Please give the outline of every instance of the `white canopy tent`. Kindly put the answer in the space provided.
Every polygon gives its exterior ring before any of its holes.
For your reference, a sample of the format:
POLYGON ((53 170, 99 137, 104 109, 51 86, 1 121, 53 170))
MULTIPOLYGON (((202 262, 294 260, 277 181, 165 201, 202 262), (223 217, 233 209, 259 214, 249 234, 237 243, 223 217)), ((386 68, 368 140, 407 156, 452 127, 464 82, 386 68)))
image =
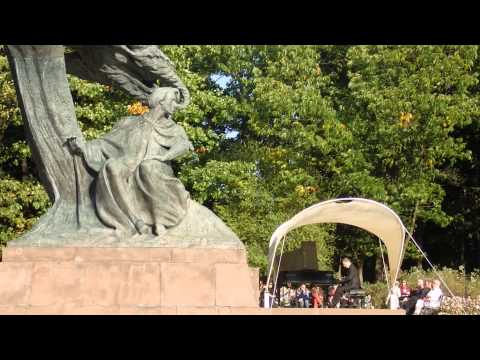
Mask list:
POLYGON ((377 236, 385 246, 388 255, 389 273, 387 277, 392 285, 397 279, 404 255, 406 244, 405 236, 408 235, 448 290, 453 295, 447 285, 436 271, 434 267, 403 224, 400 218, 392 209, 376 201, 360 198, 341 198, 318 203, 302 211, 289 220, 278 227, 271 237, 269 244, 267 285, 269 284, 273 274, 275 279, 274 294, 284 245, 288 232, 296 228, 307 225, 326 223, 340 223, 359 227, 377 236), (275 263, 277 249, 281 242, 283 247, 275 270, 275 263))
POLYGON ((271 237, 269 245, 269 271, 268 282, 272 274, 275 257, 279 243, 286 238, 287 233, 294 229, 305 225, 325 223, 340 223, 355 226, 363 229, 375 235, 385 244, 388 256, 390 273, 390 279, 392 283, 396 280, 399 272, 404 252, 405 238, 405 229, 403 223, 395 212, 386 206, 377 202, 371 200, 359 198, 343 198, 322 202, 314 205, 302 211, 289 220, 278 227, 271 237))

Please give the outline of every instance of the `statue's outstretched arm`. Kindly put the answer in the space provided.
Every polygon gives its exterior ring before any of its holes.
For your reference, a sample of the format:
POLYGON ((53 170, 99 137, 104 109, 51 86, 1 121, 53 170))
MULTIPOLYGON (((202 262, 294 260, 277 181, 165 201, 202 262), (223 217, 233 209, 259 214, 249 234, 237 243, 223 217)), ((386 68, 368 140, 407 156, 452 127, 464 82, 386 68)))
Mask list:
POLYGON ((165 154, 157 156, 150 157, 145 160, 158 160, 163 162, 167 161, 171 161, 180 157, 181 157, 194 149, 191 143, 188 139, 181 139, 181 140, 175 143, 165 154))

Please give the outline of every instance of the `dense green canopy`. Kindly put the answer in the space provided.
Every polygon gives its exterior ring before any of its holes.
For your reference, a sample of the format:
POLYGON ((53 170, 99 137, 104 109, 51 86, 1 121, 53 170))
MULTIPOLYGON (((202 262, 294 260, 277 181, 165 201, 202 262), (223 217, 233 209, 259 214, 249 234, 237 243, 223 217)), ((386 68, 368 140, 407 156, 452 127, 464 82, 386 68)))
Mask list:
MULTIPOLYGON (((455 267, 466 261, 469 269, 480 266, 479 197, 479 73, 478 46, 258 46, 161 46, 176 65, 177 71, 191 92, 191 105, 176 116, 176 121, 183 125, 195 147, 195 153, 175 166, 178 174, 194 198, 212 209, 237 233, 248 247, 250 264, 265 268, 268 239, 277 226, 303 209, 317 202, 343 196, 368 198, 384 203, 393 209, 437 263, 455 267)), ((38 182, 25 137, 6 58, 0 52, 0 241, 4 243, 28 229, 49 205, 47 196, 38 182)), ((130 112, 141 111, 141 106, 117 90, 70 77, 77 117, 87 138, 95 138, 109 130, 115 119, 130 112)), ((306 226, 291 233, 289 247, 296 247, 302 240, 315 240, 318 246, 320 267, 327 269, 336 266, 340 254, 351 253, 359 263, 378 256, 378 242, 367 233, 343 226, 306 226)), ((405 259, 415 262, 420 255, 410 246, 405 259)))

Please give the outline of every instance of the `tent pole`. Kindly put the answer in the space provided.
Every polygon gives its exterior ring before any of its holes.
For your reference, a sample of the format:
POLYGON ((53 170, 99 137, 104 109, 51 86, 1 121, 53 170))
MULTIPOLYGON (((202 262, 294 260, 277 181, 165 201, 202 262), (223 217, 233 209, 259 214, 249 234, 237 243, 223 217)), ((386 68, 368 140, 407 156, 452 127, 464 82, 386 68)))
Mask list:
POLYGON ((383 251, 383 247, 380 239, 379 238, 379 243, 381 254, 383 266, 385 274, 385 277, 387 285, 388 290, 390 291, 390 286, 388 278, 388 274, 384 257, 383 251))
MULTIPOLYGON (((280 256, 277 270, 274 284, 273 293, 272 295, 275 296, 276 292, 276 290, 279 274, 280 267, 283 254, 284 246, 286 239, 286 235, 285 235, 282 240, 282 244, 280 256)), ((268 289, 268 283, 267 285, 267 291, 268 289)), ((272 307, 273 305, 273 300, 272 302, 272 307)))
POLYGON ((409 237, 417 248, 421 253, 427 261, 427 262, 433 270, 442 283, 449 292, 452 297, 456 297, 455 296, 446 283, 441 276, 440 276, 435 267, 430 261, 427 257, 426 255, 417 243, 413 237, 408 230, 404 227, 405 230, 409 237))

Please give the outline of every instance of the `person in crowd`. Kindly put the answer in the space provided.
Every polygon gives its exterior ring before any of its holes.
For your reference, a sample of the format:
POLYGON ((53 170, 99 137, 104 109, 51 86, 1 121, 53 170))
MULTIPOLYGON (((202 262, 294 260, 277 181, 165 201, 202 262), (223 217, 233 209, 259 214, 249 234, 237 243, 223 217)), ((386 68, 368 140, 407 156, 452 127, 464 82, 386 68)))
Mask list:
POLYGON ((290 287, 289 292, 290 306, 296 306, 296 290, 292 287, 290 287))
POLYGON ((433 289, 432 288, 432 281, 428 279, 426 280, 425 281, 425 288, 427 288, 429 290, 433 289))
POLYGON ((321 308, 325 307, 326 295, 324 289, 321 289, 323 288, 319 286, 317 287, 318 289, 319 295, 321 302, 321 306, 320 306, 321 308))
POLYGON ((332 285, 334 286, 329 286, 328 291, 328 296, 327 300, 328 306, 330 306, 332 302, 333 298, 335 294, 336 288, 337 290, 338 285, 332 285))
POLYGON ((411 292, 411 290, 406 281, 407 280, 402 280, 400 286, 400 296, 399 300, 402 302, 406 300, 410 296, 411 292))
POLYGON ((432 289, 428 293, 425 298, 421 298, 417 300, 415 307, 414 315, 420 315, 423 308, 436 309, 440 308, 441 302, 441 298, 443 295, 441 288, 441 284, 439 280, 434 280, 432 283, 432 289))
POLYGON ((347 274, 340 282, 341 285, 336 289, 334 297, 333 296, 331 307, 336 307, 344 293, 350 290, 355 289, 360 289, 360 282, 357 269, 352 263, 349 258, 346 257, 342 259, 342 266, 347 269, 347 274))
POLYGON ((386 301, 386 304, 390 303, 390 309, 393 310, 397 310, 399 307, 399 299, 401 295, 400 289, 398 280, 397 282, 396 280, 392 288, 390 289, 389 294, 386 301))
POLYGON ((323 292, 318 286, 314 286, 312 289, 311 293, 312 301, 313 308, 316 308, 323 307, 323 292))
POLYGON ((259 284, 259 301, 260 307, 264 307, 264 295, 266 286, 264 285, 263 281, 260 281, 259 284))
POLYGON ((295 305, 296 307, 300 307, 299 300, 301 293, 301 286, 300 286, 296 288, 295 293, 295 305))
POLYGON ((291 293, 292 287, 291 282, 287 282, 287 285, 282 287, 280 290, 280 302, 281 306, 287 307, 291 306, 291 293))
POLYGON ((425 287, 425 281, 422 279, 418 279, 417 283, 417 287, 413 292, 412 290, 410 298, 406 301, 402 303, 401 307, 406 310, 406 314, 408 315, 412 315, 415 309, 415 306, 418 300, 421 299, 425 298, 429 291, 429 289, 425 287))
POLYGON ((271 307, 274 300, 273 287, 273 283, 270 282, 267 290, 267 285, 260 281, 260 300, 259 298, 260 307, 264 307, 265 305, 266 292, 268 292, 268 296, 269 306, 271 307))
POLYGON ((305 284, 302 284, 299 289, 298 293, 297 294, 297 307, 308 308, 310 307, 310 292, 306 286, 305 284))
MULTIPOLYGON (((273 294, 274 289, 273 284, 271 281, 268 285, 269 302, 269 306, 272 307, 272 305, 276 300, 274 292, 273 294)), ((276 304, 278 304, 277 301, 276 304)))

